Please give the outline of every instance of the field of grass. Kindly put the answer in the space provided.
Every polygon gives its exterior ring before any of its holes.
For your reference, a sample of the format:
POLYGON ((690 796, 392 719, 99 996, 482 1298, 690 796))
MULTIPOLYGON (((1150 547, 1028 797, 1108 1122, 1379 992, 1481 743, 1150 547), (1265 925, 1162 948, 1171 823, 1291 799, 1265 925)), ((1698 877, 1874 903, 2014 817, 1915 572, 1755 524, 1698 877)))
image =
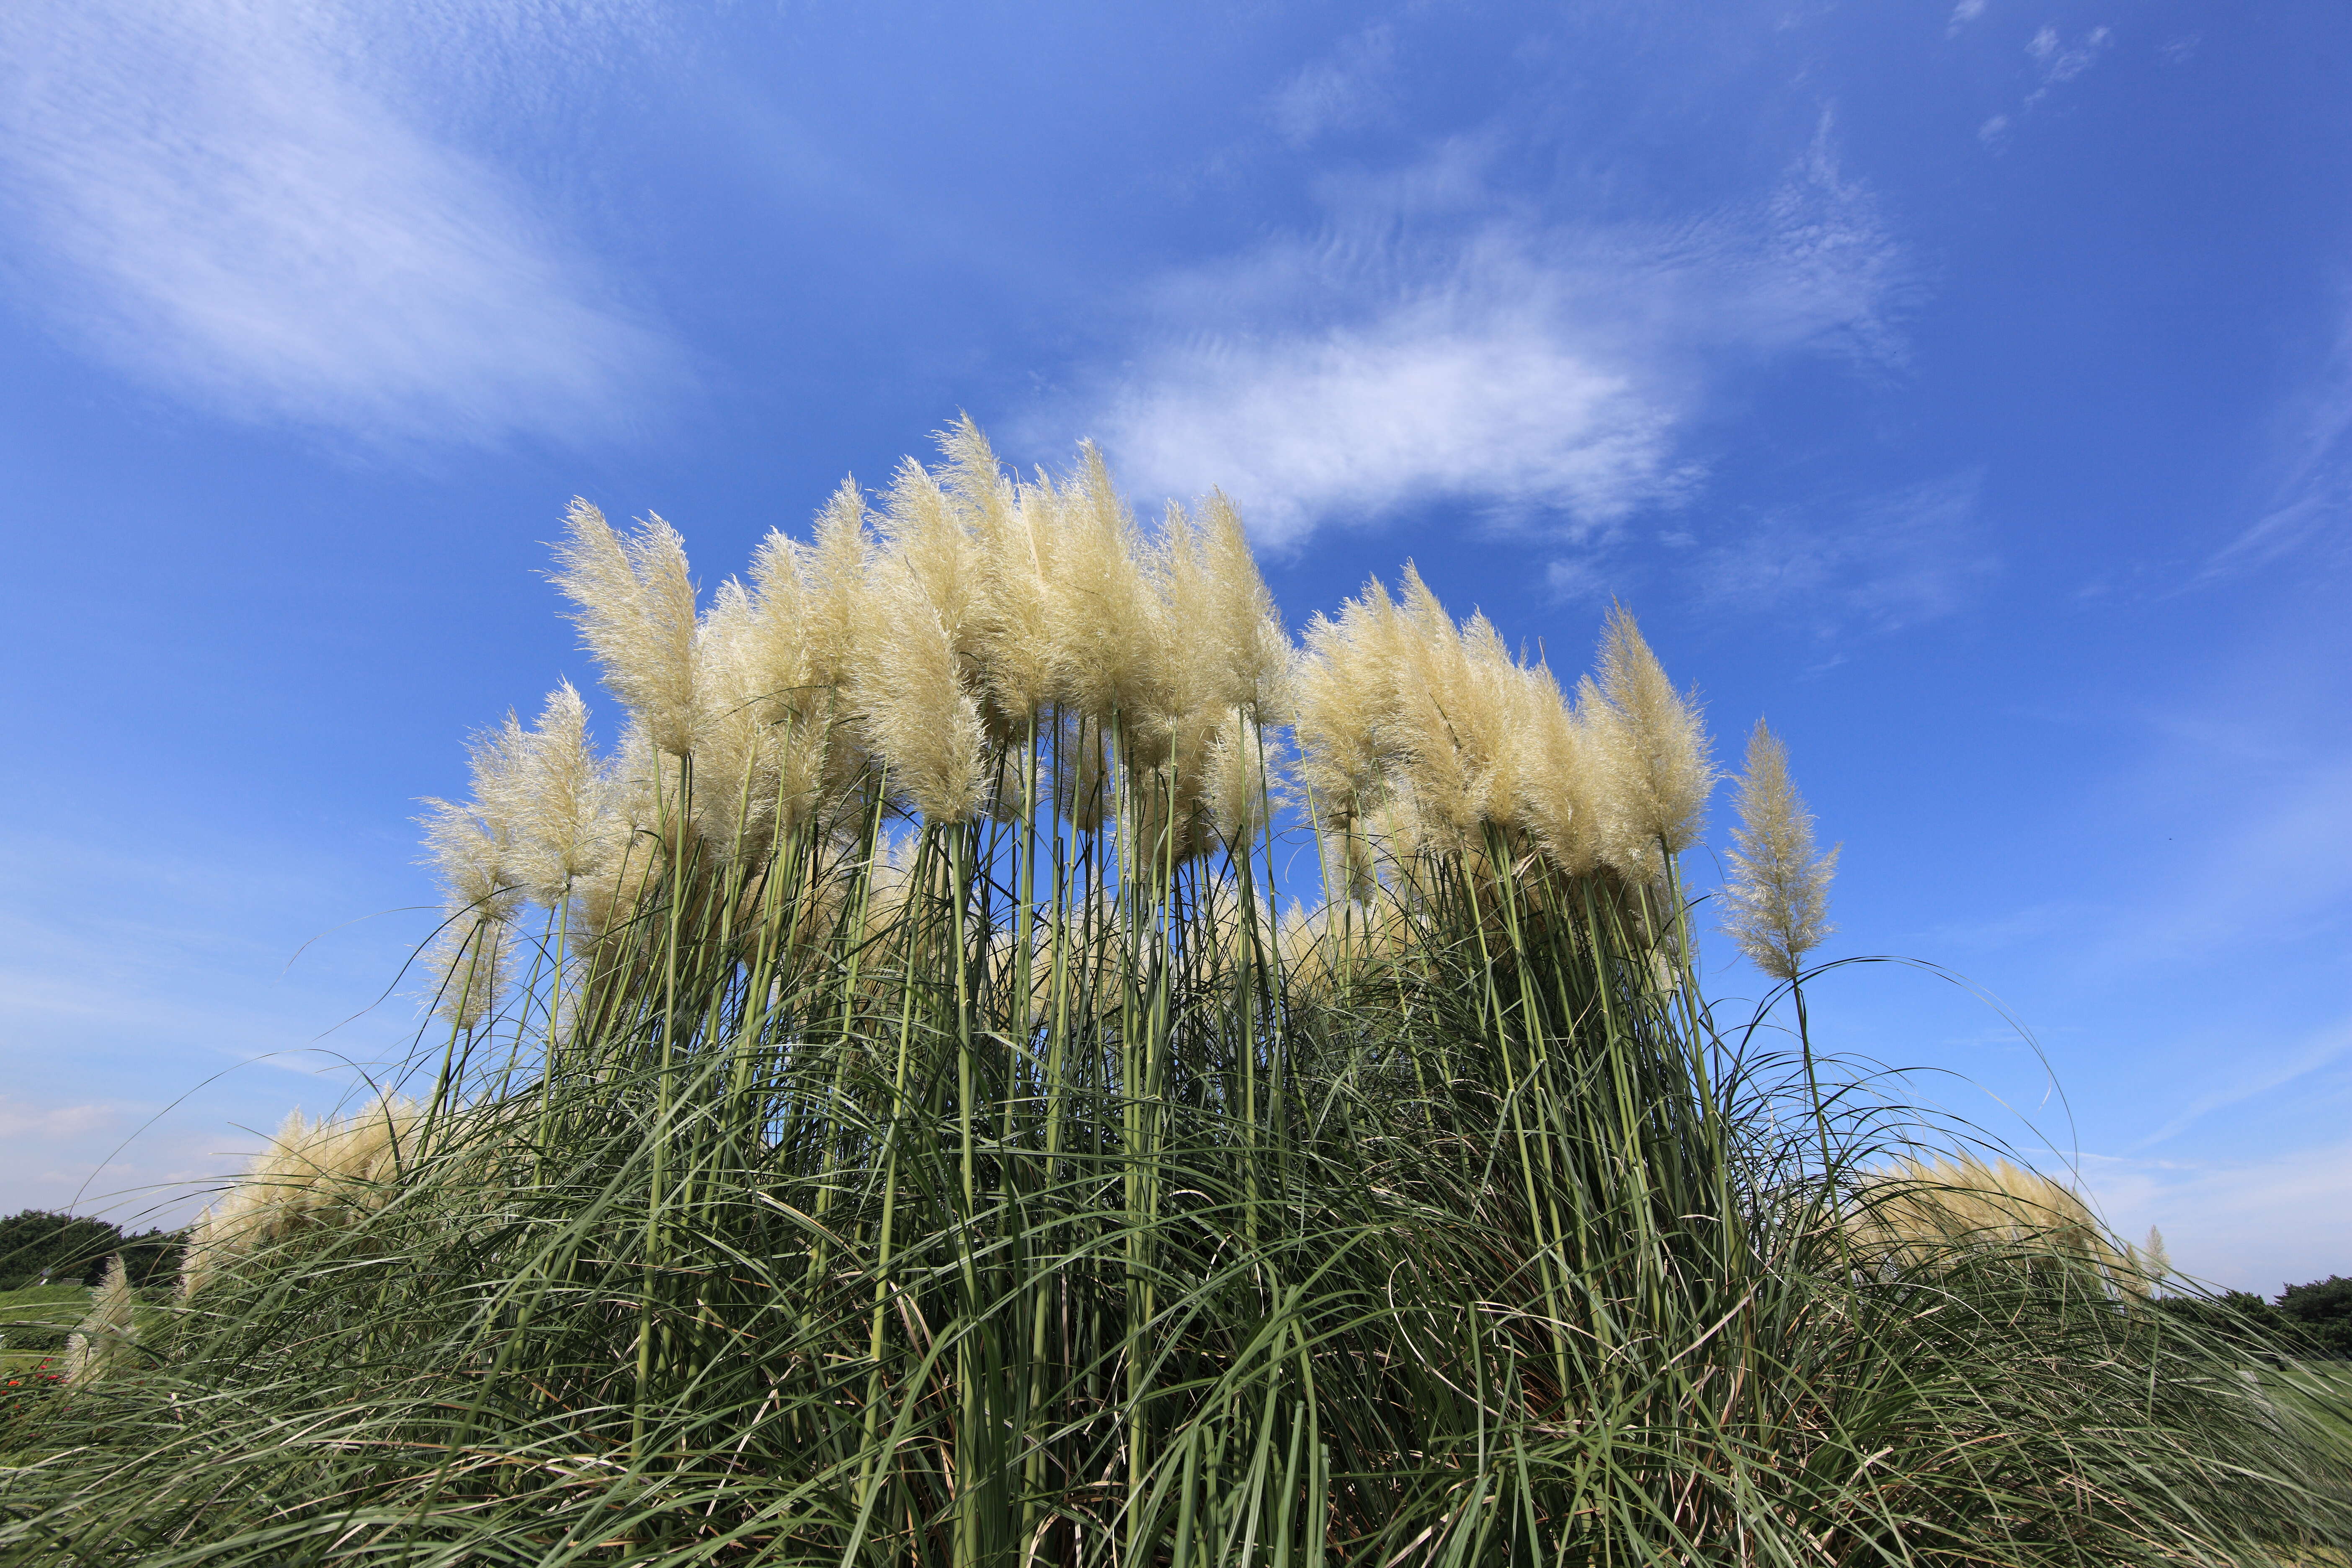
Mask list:
POLYGON ((0 1326, 0 1376, 16 1377, 40 1369, 46 1363, 62 1362, 67 1330, 80 1321, 88 1310, 92 1291, 79 1284, 29 1287, 0 1292, 0 1324, 42 1322, 65 1327, 0 1326))

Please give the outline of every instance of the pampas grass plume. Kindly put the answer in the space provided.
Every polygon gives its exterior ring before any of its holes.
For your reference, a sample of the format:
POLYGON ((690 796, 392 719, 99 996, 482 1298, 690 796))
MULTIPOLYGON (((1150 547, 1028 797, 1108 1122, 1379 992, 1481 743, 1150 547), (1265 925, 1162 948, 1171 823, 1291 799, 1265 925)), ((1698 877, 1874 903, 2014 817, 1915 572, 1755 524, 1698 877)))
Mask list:
POLYGON ((857 649, 865 643, 873 620, 873 609, 866 578, 874 549, 863 495, 853 478, 846 478, 818 514, 813 546, 805 558, 804 650, 811 681, 824 687, 837 687, 845 683, 857 649))
POLYGON ((1388 763, 1382 748, 1391 674, 1396 607, 1383 584, 1375 580, 1357 597, 1345 603, 1336 619, 1317 614, 1305 631, 1306 646, 1291 678, 1295 730, 1300 752, 1299 774, 1323 826, 1345 831, 1380 799, 1388 763))
POLYGON ((1182 641, 1200 649, 1215 686, 1212 700, 1223 707, 1251 707, 1278 721, 1290 660, 1290 645, 1271 595, 1258 570, 1237 511, 1221 492, 1212 492, 1192 518, 1172 515, 1171 531, 1181 534, 1181 547, 1171 550, 1171 563, 1178 567, 1171 596, 1182 641))
POLYGON ((977 542, 980 582, 972 635, 992 702, 1006 718, 1026 718, 1054 696, 1055 658, 1048 611, 1053 593, 1048 567, 1056 552, 1061 511, 1051 486, 1016 488, 1005 479, 984 436, 966 416, 940 437, 950 462, 949 488, 971 514, 977 542))
POLYGON ((1727 857, 1734 871, 1725 891, 1730 914, 1724 927, 1745 955, 1763 972, 1785 982, 1799 978, 1802 958, 1836 929, 1827 921, 1827 893, 1840 849, 1815 854, 1812 817, 1789 778, 1785 744, 1759 720, 1748 742, 1746 771, 1736 785, 1735 806, 1739 821, 1727 857))
POLYGON ((601 873, 614 854, 618 826, 611 800, 612 784, 588 740, 586 705, 567 679, 547 697, 535 725, 523 735, 520 765, 506 775, 511 794, 503 810, 513 833, 510 869, 522 891, 533 901, 551 908, 568 895, 575 883, 601 873))
POLYGON ((886 768, 888 784, 928 819, 942 823, 968 821, 984 804, 983 747, 986 738, 978 706, 961 683, 953 634, 916 563, 894 553, 877 563, 870 584, 875 610, 876 636, 856 672, 854 694, 870 743, 886 768))
POLYGON ((1518 792, 1518 820, 1556 867, 1571 877, 1591 874, 1599 860, 1594 783, 1586 739, 1549 668, 1540 666, 1526 671, 1518 694, 1520 715, 1513 729, 1513 747, 1520 753, 1512 773, 1518 792))
POLYGON ((644 722, 656 747, 675 756, 693 750, 697 712, 695 684, 696 596, 682 541, 671 525, 651 513, 626 541, 615 533, 598 509, 576 497, 567 515, 568 537, 555 548, 559 568, 551 579, 573 602, 583 641, 597 658, 612 689, 644 722))
POLYGON ((1059 549, 1051 565, 1053 595, 1046 616, 1056 691, 1087 719, 1107 725, 1116 713, 1124 723, 1159 713, 1164 708, 1166 606, 1143 571, 1139 537, 1131 515, 1118 496, 1098 449, 1090 443, 1083 448, 1080 469, 1055 490, 1064 516, 1059 549))
POLYGON ((68 1341, 65 1360, 65 1381, 71 1385, 88 1385, 134 1362, 136 1331, 136 1297, 129 1282, 123 1258, 118 1253, 110 1258, 89 1311, 68 1341))
POLYGON ((1858 1243, 1911 1266, 1940 1259, 1955 1247, 2069 1254, 2098 1267, 2128 1289, 2142 1277, 2125 1258, 2078 1194, 2065 1184, 2003 1160, 1990 1163, 1966 1152, 1953 1158, 1906 1158, 1868 1178, 1848 1228, 1858 1243))
POLYGON ((184 1299, 194 1293, 215 1271, 301 1232, 381 1207, 395 1194, 402 1166, 415 1155, 415 1134, 425 1112, 421 1105, 404 1098, 386 1095, 351 1116, 308 1121, 295 1110, 233 1186, 198 1218, 183 1255, 178 1289, 184 1299))
POLYGON ((1622 819, 1612 860, 1629 877, 1653 873, 1658 847, 1674 856, 1696 841, 1703 826, 1705 806, 1717 776, 1696 698, 1676 691, 1642 636, 1633 615, 1621 605, 1612 606, 1605 624, 1598 681, 1583 685, 1580 710, 1608 768, 1614 812, 1622 819))

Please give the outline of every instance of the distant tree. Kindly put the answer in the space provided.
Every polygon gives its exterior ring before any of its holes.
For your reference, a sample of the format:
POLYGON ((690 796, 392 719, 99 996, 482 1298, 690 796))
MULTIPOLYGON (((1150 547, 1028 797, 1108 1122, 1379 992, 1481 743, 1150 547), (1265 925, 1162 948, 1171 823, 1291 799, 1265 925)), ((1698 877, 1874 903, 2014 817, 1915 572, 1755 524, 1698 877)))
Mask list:
POLYGON ((140 1288, 168 1279, 177 1269, 185 1232, 156 1229, 128 1236, 110 1221, 48 1211, 29 1209, 0 1220, 0 1290, 42 1284, 79 1283, 95 1287, 112 1255, 122 1254, 129 1283, 140 1288))
POLYGON ((50 1211, 27 1209, 0 1221, 0 1289, 16 1289, 33 1285, 94 1281, 121 1238, 119 1228, 106 1221, 50 1211))
POLYGON ((2251 1352, 2277 1355, 2294 1353, 2294 1325, 2270 1302, 2251 1292, 2232 1290, 2212 1297, 2171 1294, 2158 1299, 2156 1304, 2163 1312, 2200 1327, 2251 1352))
POLYGON ((2316 1343, 2324 1352, 2334 1357, 2352 1359, 2352 1279, 2333 1275, 2324 1280, 2285 1287, 2276 1301, 2277 1310, 2298 1328, 2304 1337, 2316 1343))

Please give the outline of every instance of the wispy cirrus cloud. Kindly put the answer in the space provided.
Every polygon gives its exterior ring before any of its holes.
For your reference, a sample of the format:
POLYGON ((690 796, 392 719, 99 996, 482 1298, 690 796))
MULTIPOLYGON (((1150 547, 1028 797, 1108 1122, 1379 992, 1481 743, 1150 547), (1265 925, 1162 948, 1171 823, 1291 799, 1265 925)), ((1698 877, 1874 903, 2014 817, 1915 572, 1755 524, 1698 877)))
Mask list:
POLYGON ((1767 517, 1733 538, 1699 549, 1691 574, 1703 602, 1760 614, 1798 610, 1827 630, 1848 625, 1883 632, 1939 618, 1966 605, 2000 569, 1978 516, 1982 471, 1969 469, 1826 510, 1830 515, 1787 513, 1767 517))
POLYGON ((1286 79, 1273 99, 1270 111, 1276 128, 1293 146, 1302 146, 1330 132, 1349 129, 1365 122, 1382 107, 1387 79, 1394 67, 1397 50, 1394 28, 1377 22, 1343 40, 1328 57, 1312 61, 1286 79))
POLYGON ((377 40, 339 8, 241 0, 148 5, 110 0, 28 0, 0 19, 0 198, 13 211, 19 298, 65 334, 140 380, 211 411, 327 428, 371 439, 494 442, 514 435, 594 437, 638 409, 644 391, 678 379, 682 356, 660 329, 616 300, 613 279, 503 171, 436 129, 464 114, 431 102, 436 79, 461 92, 481 89, 460 79, 497 50, 428 47, 513 27, 516 17, 478 18, 463 5, 405 13, 399 39, 377 40))
MULTIPOLYGON (((1983 122, 1977 131, 1979 141, 1995 152, 2003 147, 2021 119, 2030 114, 2059 87, 2076 79, 2095 65, 2114 42, 2110 27, 2095 26, 2069 42, 2056 26, 2046 25, 2037 29, 2023 47, 2032 63, 2036 84, 2024 97, 2014 112, 1997 112, 1983 122)), ((1956 33, 1964 19, 1956 11, 1951 30, 1956 33)))
POLYGON ((1374 521, 1430 501, 1466 501, 1496 518, 1591 540, 1643 509, 1678 502, 1704 478, 1683 439, 1727 368, 1800 351, 1886 365, 1904 353, 1893 319, 1905 264, 1867 190, 1840 174, 1826 129, 1778 187, 1749 205, 1674 226, 1553 219, 1488 183, 1489 145, 1463 138, 1384 179, 1329 183, 1324 231, 1280 237, 1244 256, 1162 280, 1133 354, 1092 389, 1087 420, 1139 493, 1187 494, 1213 479, 1239 501, 1263 543, 1295 546, 1325 524, 1374 521))
POLYGON ((2306 391, 2292 401, 2283 422, 2288 430, 2271 501, 2261 516, 2209 557, 2194 582, 2200 584, 2250 573, 2284 560, 2333 549, 2339 556, 2352 529, 2352 309, 2345 310, 2338 321, 2335 345, 2326 365, 2306 391))

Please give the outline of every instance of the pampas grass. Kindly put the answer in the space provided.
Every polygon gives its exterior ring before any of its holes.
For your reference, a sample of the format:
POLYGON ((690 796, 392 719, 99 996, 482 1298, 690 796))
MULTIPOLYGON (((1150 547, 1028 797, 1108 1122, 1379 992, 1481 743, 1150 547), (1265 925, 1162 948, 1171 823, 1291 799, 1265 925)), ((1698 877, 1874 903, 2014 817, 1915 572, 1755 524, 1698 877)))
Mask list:
POLYGON ((1743 954, 1763 973, 1781 981, 1797 981, 1804 957, 1835 930, 1827 920, 1827 889, 1834 874, 1838 847, 1819 855, 1814 848, 1811 816, 1790 780, 1785 744, 1759 720, 1748 742, 1746 771, 1734 790, 1738 823, 1727 858, 1733 870, 1725 889, 1728 912, 1725 929, 1743 954))
POLYGON ((110 1257, 93 1295, 90 1309, 68 1341, 64 1363, 64 1381, 70 1386, 88 1386, 135 1363, 137 1337, 136 1300, 121 1255, 110 1257))
POLYGON ((1864 1123, 1825 1117, 1811 1076, 1727 1045, 1702 994, 1680 857, 1696 843, 1715 772, 1699 714, 1620 610, 1575 700, 1475 611, 1457 620, 1414 572, 1312 622, 1295 655, 1222 498, 1140 528, 1091 447, 1069 473, 1010 476, 967 419, 870 506, 854 484, 697 610, 682 542, 655 519, 626 540, 577 505, 558 575, 622 711, 610 756, 593 755, 575 696, 477 746, 476 797, 428 817, 457 933, 455 1016, 408 1066, 434 1092, 286 1129, 205 1221, 154 1371, 42 1406, 34 1457, 0 1476, 0 1552, 82 1563, 819 1563, 838 1565, 2252 1563, 2345 1541, 2352 1510, 2295 1405, 2126 1300, 2081 1215, 1999 1173, 2000 1234, 1886 1173, 1864 1123), (1294 862, 1324 868, 1323 889, 1277 917, 1294 862))
POLYGON ((1973 1254, 2063 1258, 2095 1269, 2119 1290, 2145 1297, 2152 1287, 2128 1247, 2118 1245, 2072 1187, 2001 1158, 1989 1162, 1969 1152, 1952 1156, 1906 1156, 1862 1178, 1848 1223, 1860 1255, 1874 1266, 1911 1271, 1943 1266, 1956 1256, 1973 1254))
POLYGON ((212 1278, 304 1233, 353 1224, 396 1197, 404 1163, 416 1160, 425 1107, 398 1096, 382 1096, 371 1106, 344 1116, 310 1120, 293 1110, 244 1173, 199 1216, 183 1250, 177 1289, 183 1300, 194 1296, 212 1278))

